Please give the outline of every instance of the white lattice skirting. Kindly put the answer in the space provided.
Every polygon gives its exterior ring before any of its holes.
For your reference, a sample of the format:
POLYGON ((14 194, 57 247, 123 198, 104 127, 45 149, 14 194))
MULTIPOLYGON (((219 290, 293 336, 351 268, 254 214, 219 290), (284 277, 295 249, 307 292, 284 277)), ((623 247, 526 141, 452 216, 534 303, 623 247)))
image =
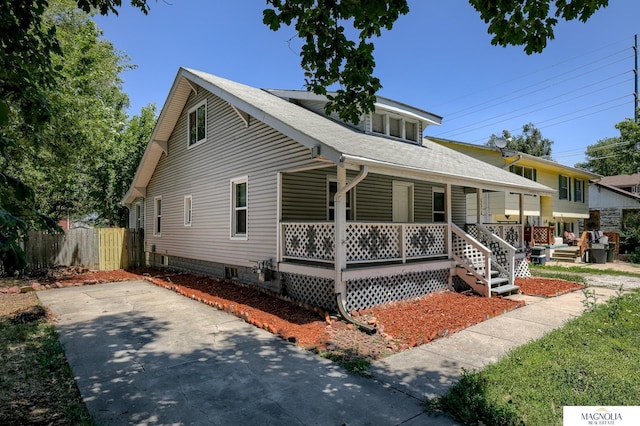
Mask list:
MULTIPOLYGON (((441 270, 416 272, 390 276, 383 276, 372 278, 347 281, 347 310, 352 311, 390 302, 422 296, 437 291, 448 290, 449 269, 441 270)), ((288 273, 282 273, 287 294, 296 299, 333 312, 338 311, 335 302, 333 280, 304 275, 288 273)))

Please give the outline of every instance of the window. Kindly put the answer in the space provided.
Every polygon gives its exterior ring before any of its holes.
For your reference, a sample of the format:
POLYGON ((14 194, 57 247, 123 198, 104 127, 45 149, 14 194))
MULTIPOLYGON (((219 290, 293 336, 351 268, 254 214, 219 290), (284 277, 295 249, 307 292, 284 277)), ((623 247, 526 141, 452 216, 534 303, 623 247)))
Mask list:
MULTIPOLYGON (((335 220, 335 204, 334 199, 337 192, 337 182, 336 178, 329 178, 327 185, 327 219, 331 221, 335 220)), ((346 220, 354 220, 354 216, 352 208, 354 204, 354 193, 355 189, 351 189, 353 190, 348 191, 346 198, 346 220)))
POLYGON ((564 200, 569 200, 571 199, 570 188, 570 177, 562 175, 560 175, 559 178, 559 199, 564 200))
POLYGON ((417 123, 413 122, 405 122, 405 138, 412 141, 416 142, 417 140, 417 123))
POLYGON ((232 237, 238 237, 246 239, 247 235, 248 213, 248 187, 247 189, 248 182, 248 178, 244 177, 231 181, 232 203, 232 237))
POLYGON ((418 139, 418 123, 415 121, 409 121, 400 116, 388 114, 372 113, 371 120, 371 130, 372 132, 409 140, 416 142, 418 139))
POLYGON ((154 225, 154 235, 160 236, 161 234, 161 229, 162 207, 162 198, 160 197, 155 197, 154 200, 154 216, 155 220, 154 225))
POLYGON ((433 222, 446 222, 445 200, 445 196, 444 189, 435 187, 433 189, 433 222))
POLYGON ((383 134, 386 134, 386 116, 381 114, 376 113, 372 113, 372 132, 383 134))
POLYGON ((402 120, 398 118, 394 118, 390 117, 389 120, 389 135, 392 136, 400 138, 402 137, 402 120))
POLYGON ((533 181, 537 181, 537 174, 536 169, 531 168, 518 165, 513 165, 511 166, 510 167, 510 172, 524 177, 528 179, 533 181))
POLYGON ((190 195, 184 197, 184 226, 191 226, 192 222, 192 196, 190 195))
POLYGON ((585 201, 585 184, 584 180, 580 179, 574 179, 574 201, 584 203, 585 201))
POLYGON ((143 202, 139 202, 135 204, 135 219, 134 228, 137 229, 143 229, 144 227, 144 207, 143 202))
POLYGON ((190 147, 203 142, 206 141, 206 102, 202 102, 202 103, 189 110, 188 117, 188 146, 190 147))

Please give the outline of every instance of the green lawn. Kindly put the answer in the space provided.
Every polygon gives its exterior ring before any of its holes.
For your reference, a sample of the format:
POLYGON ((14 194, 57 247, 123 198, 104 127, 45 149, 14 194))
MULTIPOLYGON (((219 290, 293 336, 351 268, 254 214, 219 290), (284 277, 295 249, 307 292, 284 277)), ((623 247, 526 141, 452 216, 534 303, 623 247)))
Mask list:
POLYGON ((562 406, 589 405, 637 405, 640 399, 640 289, 609 300, 607 304, 598 305, 560 329, 555 330, 535 342, 516 348, 498 363, 490 366, 479 372, 466 372, 458 383, 449 393, 433 404, 437 408, 448 412, 464 423, 476 424, 480 421, 488 425, 562 425, 562 406))

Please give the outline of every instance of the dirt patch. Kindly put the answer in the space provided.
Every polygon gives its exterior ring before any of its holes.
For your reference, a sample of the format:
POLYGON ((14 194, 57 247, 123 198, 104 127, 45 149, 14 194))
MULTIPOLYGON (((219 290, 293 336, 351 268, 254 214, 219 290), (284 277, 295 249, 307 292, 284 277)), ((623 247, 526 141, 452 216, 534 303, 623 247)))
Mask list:
MULTIPOLYGON (((176 273, 146 269, 131 271, 90 271, 79 269, 66 269, 38 277, 39 281, 29 284, 39 290, 71 286, 97 284, 107 282, 143 279, 237 316, 248 322, 309 350, 331 354, 375 360, 456 332, 465 328, 524 305, 524 302, 498 297, 488 298, 451 292, 435 293, 414 299, 390 303, 351 313, 360 321, 374 325, 378 333, 369 335, 336 317, 311 306, 270 293, 256 287, 196 274, 176 273)), ((521 286, 523 293, 548 297, 583 288, 582 285, 562 280, 543 278, 517 279, 516 284, 521 286)), ((21 299, 28 304, 35 293, 19 294, 0 294, 0 302, 10 297, 18 305, 21 299)), ((5 307, 3 311, 10 313, 19 310, 5 307)))

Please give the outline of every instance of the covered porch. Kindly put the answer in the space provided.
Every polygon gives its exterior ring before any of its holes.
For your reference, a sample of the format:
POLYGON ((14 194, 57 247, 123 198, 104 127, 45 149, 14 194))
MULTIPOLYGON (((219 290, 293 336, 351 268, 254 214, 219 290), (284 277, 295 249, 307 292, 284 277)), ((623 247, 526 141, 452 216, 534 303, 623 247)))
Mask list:
POLYGON ((467 224, 467 196, 472 193, 481 201, 484 191, 500 191, 500 185, 487 183, 484 187, 472 186, 462 180, 415 173, 390 173, 382 168, 363 164, 356 168, 326 165, 281 172, 279 178, 278 269, 286 292, 294 298, 334 311, 343 309, 350 311, 398 300, 421 296, 436 291, 451 289, 468 289, 487 297, 517 290, 513 284, 517 269, 524 258, 524 227, 522 223, 498 224, 483 224, 480 216, 474 224, 467 224))

